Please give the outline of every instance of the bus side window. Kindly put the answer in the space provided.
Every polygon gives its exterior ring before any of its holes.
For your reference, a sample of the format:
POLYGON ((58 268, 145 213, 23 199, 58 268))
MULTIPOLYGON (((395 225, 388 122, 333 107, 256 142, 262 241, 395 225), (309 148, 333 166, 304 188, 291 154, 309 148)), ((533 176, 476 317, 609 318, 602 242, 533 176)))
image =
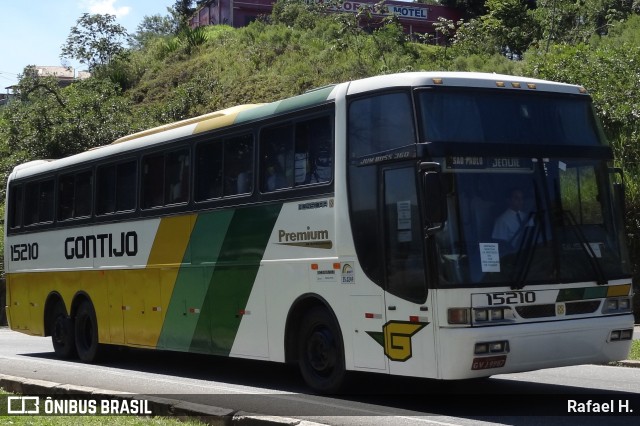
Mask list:
POLYGON ((219 198, 221 197, 223 192, 222 183, 222 165, 223 161, 222 152, 222 143, 218 141, 210 141, 199 144, 196 149, 196 180, 195 197, 196 201, 202 201, 219 198))
POLYGON ((96 180, 96 214, 101 215, 134 210, 136 205, 136 179, 137 163, 134 159, 127 162, 105 166, 101 166, 97 169, 96 180))
POLYGON ((298 123, 296 127, 296 145, 295 149, 296 167, 296 185, 305 184, 321 183, 330 182, 333 170, 332 128, 329 116, 322 117, 298 123))
POLYGON ((24 222, 25 226, 40 223, 52 222, 54 217, 54 180, 51 179, 43 181, 27 183, 25 198, 24 222))
POLYGON ((261 188, 262 192, 271 192, 280 189, 292 187, 294 178, 294 156, 292 142, 292 126, 289 125, 267 128, 262 131, 260 138, 261 166, 261 188))
POLYGON ((92 183, 93 175, 92 171, 86 171, 75 174, 74 214, 74 218, 87 217, 91 215, 91 210, 92 192, 93 188, 92 183))
POLYGON ((64 220, 72 218, 74 215, 73 209, 74 205, 74 193, 75 183, 74 174, 69 174, 65 175, 61 175, 58 180, 58 220, 64 220))
POLYGON ((116 166, 113 165, 98 167, 96 178, 96 215, 102 215, 116 212, 115 211, 116 199, 116 166))
POLYGON ((16 185, 10 187, 9 192, 10 208, 9 213, 9 225, 10 229, 14 229, 18 228, 22 226, 22 221, 23 201, 24 203, 23 194, 23 185, 16 185))
POLYGON ((359 158, 374 153, 391 150, 416 143, 413 120, 413 110, 410 95, 404 92, 390 93, 354 100, 349 107, 349 125, 348 129, 349 147, 349 154, 351 159, 359 158))
POLYGON ((245 135, 226 139, 224 143, 224 196, 244 194, 252 192, 253 180, 253 139, 251 135, 245 135))
POLYGON ((91 215, 92 185, 92 171, 86 171, 84 172, 61 175, 58 179, 58 212, 57 219, 61 221, 74 218, 86 217, 91 215))
POLYGON ((137 162, 134 160, 119 164, 118 163, 116 174, 116 197, 115 210, 119 212, 135 210, 136 205, 137 183, 136 185, 137 173, 137 162))
POLYGON ((190 166, 190 158, 188 149, 182 149, 180 150, 171 152, 166 155, 165 160, 165 196, 164 201, 165 205, 179 204, 188 202, 189 196, 190 166))
POLYGON ((161 206, 165 203, 163 198, 164 190, 164 154, 154 154, 143 157, 142 164, 143 179, 142 184, 142 208, 147 209, 161 206))

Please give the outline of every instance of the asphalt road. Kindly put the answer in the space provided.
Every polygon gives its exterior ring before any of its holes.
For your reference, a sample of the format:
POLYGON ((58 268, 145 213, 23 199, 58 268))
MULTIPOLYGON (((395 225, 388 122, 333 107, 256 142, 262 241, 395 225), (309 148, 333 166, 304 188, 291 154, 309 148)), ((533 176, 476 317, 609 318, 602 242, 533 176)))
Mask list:
POLYGON ((606 414, 602 417, 573 414, 558 416, 551 409, 566 406, 570 401, 585 404, 589 401, 614 401, 615 406, 628 400, 634 416, 640 416, 640 369, 609 366, 581 366, 551 369, 534 372, 496 376, 485 380, 457 382, 443 382, 371 375, 354 374, 344 394, 330 397, 309 394, 295 368, 279 364, 205 356, 140 350, 113 351, 100 364, 92 365, 55 359, 49 339, 28 336, 2 328, 0 332, 0 374, 148 395, 160 395, 208 405, 269 415, 291 417, 333 425, 459 425, 494 424, 543 425, 589 424, 626 425, 637 422, 638 418, 606 414))

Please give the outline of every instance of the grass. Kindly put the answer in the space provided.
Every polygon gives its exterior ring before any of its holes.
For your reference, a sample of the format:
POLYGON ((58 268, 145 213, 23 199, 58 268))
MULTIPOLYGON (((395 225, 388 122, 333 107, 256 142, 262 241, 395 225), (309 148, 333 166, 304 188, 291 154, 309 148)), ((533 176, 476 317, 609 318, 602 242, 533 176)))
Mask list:
POLYGON ((636 360, 640 361, 640 340, 633 340, 628 358, 628 359, 632 360, 636 360))
MULTIPOLYGON (((183 421, 166 417, 141 417, 133 415, 127 416, 122 415, 120 416, 100 415, 90 416, 74 415, 76 416, 48 415, 44 414, 38 415, 29 414, 23 415, 7 415, 7 405, 8 401, 7 397, 14 395, 0 389, 0 421, 3 425, 22 426, 99 426, 107 424, 116 424, 120 426, 202 426, 205 424, 195 420, 183 421)), ((40 412, 44 413, 42 406, 44 400, 41 396, 40 401, 40 412)))

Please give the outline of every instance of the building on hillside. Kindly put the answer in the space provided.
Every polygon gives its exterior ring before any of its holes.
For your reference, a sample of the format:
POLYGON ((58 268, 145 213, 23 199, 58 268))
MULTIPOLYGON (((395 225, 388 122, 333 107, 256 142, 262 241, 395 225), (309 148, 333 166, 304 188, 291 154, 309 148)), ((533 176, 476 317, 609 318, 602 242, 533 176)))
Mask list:
MULTIPOLYGON (((0 106, 6 105, 9 102, 13 95, 9 93, 3 94, 4 93, 0 93, 0 106)), ((8 87, 4 88, 7 90, 8 90, 12 87, 10 86, 8 87)))
POLYGON ((55 66, 34 66, 38 76, 45 77, 51 76, 56 78, 60 87, 65 87, 78 80, 82 80, 90 77, 90 73, 86 71, 78 71, 77 74, 73 67, 55 66))
MULTIPOLYGON (((211 0, 202 4, 191 18, 189 22, 191 28, 208 25, 226 24, 237 28, 245 26, 262 15, 270 15, 275 0, 211 0)), ((384 2, 383 12, 376 16, 381 18, 387 15, 396 15, 406 34, 431 34, 436 36, 433 24, 438 22, 439 17, 456 21, 463 17, 458 9, 441 6, 392 0, 388 0, 384 2)), ((329 9, 329 12, 347 12, 356 13, 363 6, 375 6, 380 0, 369 0, 351 1, 347 0, 339 7, 329 9)), ((366 22, 365 25, 376 26, 375 22, 366 22)))
MULTIPOLYGON (((92 75, 87 71, 75 71, 73 67, 55 66, 33 66, 38 76, 43 77, 55 77, 60 87, 66 87, 78 80, 83 80, 90 77, 92 75)), ((19 85, 12 85, 4 88, 8 92, 2 96, 0 93, 0 105, 6 105, 19 90, 19 85)))

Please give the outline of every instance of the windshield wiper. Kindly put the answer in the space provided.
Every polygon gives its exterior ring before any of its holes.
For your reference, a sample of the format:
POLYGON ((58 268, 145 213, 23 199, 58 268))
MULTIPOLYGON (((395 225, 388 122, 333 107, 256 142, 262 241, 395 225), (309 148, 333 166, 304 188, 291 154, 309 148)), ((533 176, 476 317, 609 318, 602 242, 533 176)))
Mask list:
POLYGON ((586 253, 590 263, 597 277, 597 285, 603 285, 608 283, 601 266, 593 249, 587 240, 585 236, 571 212, 567 210, 563 210, 563 215, 568 221, 573 228, 581 246, 583 251, 586 253))
POLYGON ((544 212, 532 212, 524 223, 527 224, 533 221, 533 226, 522 226, 516 235, 523 233, 518 249, 518 254, 515 261, 515 266, 521 263, 521 267, 516 267, 516 273, 513 278, 513 283, 510 289, 518 290, 523 288, 532 263, 533 257, 537 247, 535 243, 538 239, 540 234, 540 215, 544 212))

